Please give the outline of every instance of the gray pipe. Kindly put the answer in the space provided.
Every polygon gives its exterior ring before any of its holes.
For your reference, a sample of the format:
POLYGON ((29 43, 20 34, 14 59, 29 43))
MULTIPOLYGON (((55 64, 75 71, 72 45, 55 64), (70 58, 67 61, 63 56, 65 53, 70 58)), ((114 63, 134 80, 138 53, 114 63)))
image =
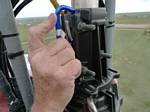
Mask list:
MULTIPOLYGON (((114 24, 115 20, 115 8, 116 0, 105 0, 106 7, 107 13, 108 22, 106 26, 105 32, 106 40, 106 52, 110 54, 112 54, 113 40, 114 36, 114 32, 115 26, 114 27, 115 23, 114 24)), ((108 66, 111 67, 112 65, 112 59, 108 59, 108 66)))
MULTIPOLYGON (((26 65, 25 60, 23 55, 19 55, 21 56, 15 57, 16 58, 10 60, 12 67, 13 71, 14 71, 18 86, 21 93, 21 95, 23 99, 27 112, 29 112, 30 111, 33 100, 33 88, 29 76, 26 65)), ((2 35, 15 34, 17 33, 17 30, 14 17, 12 10, 12 6, 10 0, 0 0, 0 33, 1 31, 2 35)), ((22 50, 20 43, 19 37, 17 36, 11 36, 13 37, 5 38, 4 37, 4 41, 7 49, 8 54, 13 53, 15 53, 22 50)))

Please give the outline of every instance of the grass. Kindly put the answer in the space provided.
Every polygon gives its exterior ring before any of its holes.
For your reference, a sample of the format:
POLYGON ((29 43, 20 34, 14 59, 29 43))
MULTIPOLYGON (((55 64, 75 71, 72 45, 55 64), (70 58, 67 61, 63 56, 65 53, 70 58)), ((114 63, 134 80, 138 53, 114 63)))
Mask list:
POLYGON ((29 26, 25 24, 21 24, 23 25, 16 25, 18 26, 18 30, 20 35, 20 39, 22 46, 26 53, 27 51, 27 30, 29 26))
POLYGON ((149 60, 150 54, 150 34, 149 36, 144 34, 144 30, 123 30, 117 29, 115 35, 114 43, 113 58, 113 66, 119 70, 121 74, 121 77, 119 82, 119 86, 121 94, 124 98, 123 112, 149 112, 150 110, 150 88, 149 90, 150 82, 149 84, 150 78, 149 72, 150 64, 149 60))
POLYGON ((121 13, 116 15, 116 20, 117 24, 150 24, 150 12, 142 12, 140 13, 121 13))

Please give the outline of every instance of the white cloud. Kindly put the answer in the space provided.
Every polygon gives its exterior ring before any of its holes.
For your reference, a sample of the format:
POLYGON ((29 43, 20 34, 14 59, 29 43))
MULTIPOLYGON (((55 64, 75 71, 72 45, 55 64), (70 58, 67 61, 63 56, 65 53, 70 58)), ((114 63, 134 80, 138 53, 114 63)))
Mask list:
MULTIPOLYGON (((50 0, 32 0, 34 1, 27 6, 19 13, 18 17, 26 17, 41 16, 48 16, 50 13, 55 11, 53 7, 49 1, 50 0)), ((150 11, 150 0, 116 0, 117 4, 116 2, 116 12, 137 12, 146 11, 150 11)), ((69 5, 71 4, 70 0, 59 0, 57 1, 61 4, 69 5)))

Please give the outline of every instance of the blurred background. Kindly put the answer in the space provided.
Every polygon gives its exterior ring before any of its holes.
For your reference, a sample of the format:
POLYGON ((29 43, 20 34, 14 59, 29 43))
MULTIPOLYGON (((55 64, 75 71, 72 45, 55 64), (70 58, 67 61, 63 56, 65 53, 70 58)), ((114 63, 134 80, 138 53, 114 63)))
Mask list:
MULTIPOLYGON (((117 69, 120 73, 121 74, 121 78, 119 80, 119 89, 120 93, 124 98, 123 112, 150 112, 150 87, 149 89, 150 83, 150 40, 150 0, 117 0, 116 9, 116 29, 114 35, 115 35, 113 49, 113 67, 117 69)), ((19 14, 16 19, 19 32, 20 32, 20 39, 22 43, 22 45, 26 53, 27 53, 27 29, 32 25, 38 24, 39 23, 47 19, 48 15, 52 12, 54 12, 54 9, 50 3, 49 0, 34 0, 34 1, 24 8, 19 14)), ((45 40, 45 42, 48 42, 55 37, 55 30, 54 30, 49 33, 49 34, 45 40)), ((59 0, 57 1, 61 4, 70 5, 70 0, 59 0)))

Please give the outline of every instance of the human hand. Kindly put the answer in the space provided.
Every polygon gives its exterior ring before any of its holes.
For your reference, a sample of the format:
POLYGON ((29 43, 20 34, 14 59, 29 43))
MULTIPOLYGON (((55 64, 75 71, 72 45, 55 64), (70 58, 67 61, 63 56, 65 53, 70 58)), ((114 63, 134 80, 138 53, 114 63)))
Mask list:
POLYGON ((75 54, 72 48, 68 42, 64 39, 59 39, 55 40, 47 45, 42 42, 43 37, 55 26, 56 20, 56 16, 55 14, 51 14, 49 20, 36 26, 29 28, 28 38, 29 46, 29 61, 31 65, 33 75, 33 79, 35 88, 35 94, 34 103, 32 108, 32 112, 63 112, 63 111, 73 96, 75 84, 74 83, 76 78, 80 75, 81 71, 81 64, 79 60, 75 59, 75 54))

